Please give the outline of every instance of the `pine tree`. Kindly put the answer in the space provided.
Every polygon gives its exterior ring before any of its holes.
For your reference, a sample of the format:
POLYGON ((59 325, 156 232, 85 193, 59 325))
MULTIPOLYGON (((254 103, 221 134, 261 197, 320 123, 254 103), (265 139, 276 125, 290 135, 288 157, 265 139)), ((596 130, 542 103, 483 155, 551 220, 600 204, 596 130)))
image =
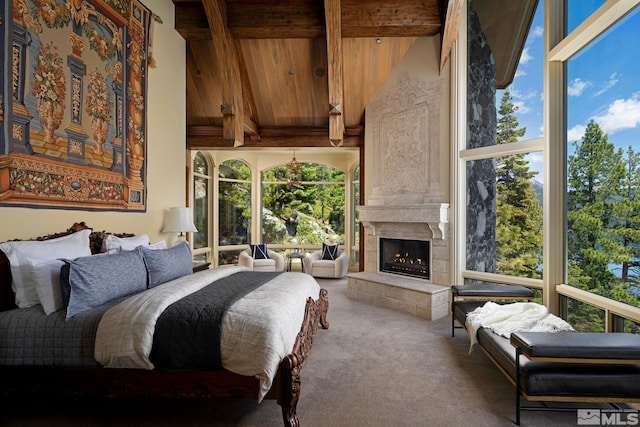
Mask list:
MULTIPOLYGON (((615 275, 609 270, 609 264, 623 262, 629 258, 618 236, 620 225, 615 214, 619 207, 621 190, 619 186, 625 175, 625 170, 621 150, 615 150, 614 144, 610 143, 598 124, 591 120, 580 143, 574 143, 575 151, 568 159, 568 192, 567 196, 568 234, 568 261, 577 267, 574 271, 581 276, 588 277, 587 289, 603 294, 615 281, 615 275)), ((570 275, 569 284, 580 286, 570 275)))
MULTIPOLYGON (((531 171, 523 153, 496 158, 496 216, 497 273, 534 278, 541 278, 539 268, 542 258, 542 208, 532 181, 537 172, 531 171)), ((505 91, 502 97, 497 124, 497 144, 506 144, 515 142, 526 133, 526 127, 518 128, 519 123, 515 115, 516 109, 509 91, 505 91)))

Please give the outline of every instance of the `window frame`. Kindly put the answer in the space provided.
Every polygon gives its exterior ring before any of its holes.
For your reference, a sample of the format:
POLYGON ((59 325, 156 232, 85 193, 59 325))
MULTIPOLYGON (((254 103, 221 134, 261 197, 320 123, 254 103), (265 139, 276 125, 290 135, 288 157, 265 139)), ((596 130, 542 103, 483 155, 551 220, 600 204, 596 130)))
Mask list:
MULTIPOLYGON (((543 303, 554 314, 566 308, 566 298, 572 298, 605 310, 605 329, 610 332, 618 329, 622 319, 640 322, 640 309, 566 285, 567 254, 566 245, 566 164, 567 160, 566 121, 566 101, 567 91, 566 62, 640 4, 640 0, 626 2, 608 0, 583 22, 565 37, 565 2, 543 0, 544 16, 543 137, 504 145, 466 149, 466 128, 467 42, 466 31, 461 31, 451 54, 452 86, 451 124, 453 164, 451 172, 452 191, 456 196, 452 203, 453 222, 458 225, 452 231, 453 246, 452 253, 452 273, 453 283, 463 283, 466 278, 501 283, 522 285, 543 290, 543 303), (541 280, 470 271, 466 270, 466 162, 471 160, 531 152, 541 151, 544 159, 543 178, 545 184, 543 191, 543 254, 544 276, 541 280)), ((466 13, 461 15, 460 28, 467 28, 466 13)))

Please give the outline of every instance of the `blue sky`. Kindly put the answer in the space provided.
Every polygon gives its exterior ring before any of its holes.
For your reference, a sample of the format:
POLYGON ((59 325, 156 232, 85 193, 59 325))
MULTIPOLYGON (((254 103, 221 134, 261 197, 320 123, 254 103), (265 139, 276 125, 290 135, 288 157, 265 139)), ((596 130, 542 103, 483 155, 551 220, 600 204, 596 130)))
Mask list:
MULTIPOLYGON (((640 12, 636 9, 588 47, 569 60, 567 67, 567 113, 568 127, 567 138, 569 142, 580 140, 589 121, 594 120, 608 136, 610 142, 625 150, 629 145, 640 153, 640 12)), ((538 138, 543 132, 543 16, 541 0, 537 11, 513 82, 508 89, 518 110, 516 116, 521 127, 526 127, 527 131, 523 139, 538 138)), ((602 4, 604 0, 570 0, 569 28, 573 29, 602 4)), ((531 169, 542 170, 541 153, 533 153, 529 157, 531 169)), ((503 91, 498 91, 497 102, 499 106, 503 91)), ((542 181, 542 176, 537 176, 538 181, 542 181)))

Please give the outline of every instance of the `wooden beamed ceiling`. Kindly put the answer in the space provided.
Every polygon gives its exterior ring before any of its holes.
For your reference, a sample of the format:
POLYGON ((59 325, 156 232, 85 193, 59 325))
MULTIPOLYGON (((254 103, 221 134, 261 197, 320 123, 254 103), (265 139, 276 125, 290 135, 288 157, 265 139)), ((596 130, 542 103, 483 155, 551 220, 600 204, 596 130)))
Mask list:
POLYGON ((426 59, 444 62, 448 56, 448 50, 457 35, 457 23, 461 0, 296 0, 282 1, 260 0, 173 0, 175 7, 175 29, 187 40, 187 147, 196 149, 247 148, 360 147, 364 138, 364 111, 368 102, 418 37, 444 36, 442 57, 426 59))

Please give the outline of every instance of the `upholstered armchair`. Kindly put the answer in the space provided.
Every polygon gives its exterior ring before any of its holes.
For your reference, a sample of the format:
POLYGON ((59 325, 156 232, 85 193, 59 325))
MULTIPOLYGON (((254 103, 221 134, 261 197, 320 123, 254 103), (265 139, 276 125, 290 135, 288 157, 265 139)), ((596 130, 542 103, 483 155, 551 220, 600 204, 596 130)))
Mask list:
POLYGON ((250 270, 257 271, 284 271, 284 267, 285 265, 283 256, 276 252, 271 250, 266 250, 267 258, 261 258, 255 254, 251 247, 239 253, 238 264, 240 266, 248 267, 250 270))
POLYGON ((303 260, 306 273, 319 278, 341 278, 345 276, 347 272, 349 263, 349 258, 347 252, 337 250, 337 256, 333 257, 323 257, 324 250, 320 250, 310 254, 306 257, 303 260))

